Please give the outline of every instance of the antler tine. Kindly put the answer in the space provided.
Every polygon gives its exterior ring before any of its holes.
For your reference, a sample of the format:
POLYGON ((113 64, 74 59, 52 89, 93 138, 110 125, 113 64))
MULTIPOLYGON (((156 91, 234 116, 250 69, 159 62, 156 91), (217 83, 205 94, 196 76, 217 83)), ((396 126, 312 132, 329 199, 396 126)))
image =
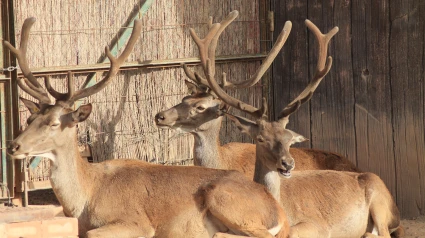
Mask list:
POLYGON ((4 44, 11 52, 17 59, 19 65, 24 76, 28 80, 19 79, 17 82, 20 88, 29 94, 37 99, 42 103, 50 104, 52 103, 47 93, 38 82, 34 76, 29 68, 28 61, 26 57, 28 42, 29 40, 30 30, 32 26, 35 22, 36 18, 32 17, 26 19, 23 24, 21 32, 21 37, 20 48, 18 49, 12 46, 8 41, 4 41, 4 44), (24 85, 26 81, 27 85, 24 85))
POLYGON ((215 93, 219 98, 229 105, 247 113, 251 115, 256 118, 260 118, 265 116, 267 109, 267 104, 265 98, 263 98, 263 103, 262 108, 259 109, 232 97, 226 93, 222 88, 237 88, 249 87, 257 83, 260 78, 271 64, 286 41, 292 27, 292 23, 289 21, 287 21, 279 36, 277 41, 263 63, 257 71, 255 75, 248 80, 240 83, 231 83, 226 80, 226 75, 227 74, 223 73, 223 87, 221 88, 214 78, 213 65, 214 61, 208 61, 208 67, 207 79, 210 87, 215 93))
MULTIPOLYGON (((219 23, 212 24, 212 17, 209 17, 208 26, 209 30, 206 36, 202 40, 198 37, 193 28, 190 28, 190 33, 193 39, 198 47, 201 64, 205 75, 207 74, 207 59, 213 62, 213 66, 212 71, 214 78, 215 70, 215 52, 217 45, 218 40, 220 36, 226 27, 235 20, 239 13, 236 10, 231 12, 228 16, 219 23)), ((196 82, 201 85, 208 86, 208 81, 197 73, 190 71, 186 65, 182 64, 186 75, 192 80, 196 82)))
POLYGON ((61 93, 55 90, 52 86, 50 82, 50 77, 49 75, 45 75, 44 78, 45 86, 50 95, 51 95, 57 100, 65 100, 67 98, 67 94, 63 93, 61 93))
MULTIPOLYGON (((202 39, 199 38, 192 27, 189 29, 192 39, 194 40, 198 47, 201 64, 205 72, 208 56, 208 50, 210 43, 214 36, 216 34, 220 27, 218 23, 212 24, 211 19, 208 24, 209 26, 209 30, 206 36, 202 39)), ((208 85, 208 83, 205 79, 195 72, 190 71, 184 63, 183 67, 186 74, 189 78, 195 82, 196 82, 201 85, 208 85)))
POLYGON ((305 22, 306 25, 315 36, 317 40, 318 44, 318 59, 315 73, 312 79, 305 89, 290 103, 283 109, 279 115, 278 119, 285 119, 285 121, 288 121, 288 117, 293 113, 304 103, 310 100, 314 92, 320 83, 323 78, 328 74, 332 65, 332 56, 327 57, 328 45, 331 38, 339 31, 339 27, 335 27, 330 31, 326 34, 322 34, 322 32, 311 21, 307 20, 305 22))
POLYGON ((223 80, 223 87, 232 89, 237 88, 246 88, 251 87, 257 83, 268 69, 282 48, 286 41, 289 35, 292 28, 292 23, 289 21, 287 21, 284 26, 275 43, 273 47, 268 54, 266 58, 261 65, 257 70, 253 76, 247 80, 240 82, 230 82, 223 80))
MULTIPOLYGON (((106 76, 100 81, 96 84, 90 87, 79 90, 73 93, 66 101, 67 105, 71 105, 77 100, 92 95, 98 92, 104 88, 110 83, 112 78, 118 73, 120 67, 128 57, 133 49, 140 35, 142 28, 142 20, 135 20, 133 30, 129 40, 125 48, 119 57, 115 58, 111 53, 108 47, 105 47, 105 52, 110 61, 110 68, 106 76)), ((68 78, 68 83, 70 83, 70 79, 71 77, 68 78)))
POLYGON ((74 95, 75 91, 75 87, 73 73, 70 71, 68 71, 68 77, 67 75, 68 81, 67 80, 68 84, 68 91, 67 98, 68 100, 72 98, 74 95))
MULTIPOLYGON (((237 10, 234 10, 224 19, 219 23, 219 28, 213 38, 208 48, 208 58, 210 59, 212 68, 211 69, 212 75, 214 78, 215 72, 215 57, 218 40, 222 33, 227 27, 230 23, 231 23, 238 17, 239 13, 237 10)), ((209 71, 205 70, 205 74, 209 71)))
MULTIPOLYGON (((210 87, 219 98, 227 104, 242 111, 247 113, 256 118, 260 118, 264 116, 265 116, 267 110, 266 106, 267 104, 265 98, 263 98, 263 107, 260 109, 254 107, 228 95, 211 76, 212 75, 211 66, 211 61, 207 60, 208 64, 207 65, 208 74, 207 72, 207 79, 210 87)), ((225 74, 222 75, 225 77, 225 74)))

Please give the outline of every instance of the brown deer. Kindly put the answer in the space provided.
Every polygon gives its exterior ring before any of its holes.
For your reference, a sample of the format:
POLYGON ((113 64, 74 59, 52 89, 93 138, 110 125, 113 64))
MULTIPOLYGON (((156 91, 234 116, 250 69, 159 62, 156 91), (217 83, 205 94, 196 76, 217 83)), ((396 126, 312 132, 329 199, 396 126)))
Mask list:
MULTIPOLYGON (((187 66, 183 64, 184 72, 193 82, 185 81, 191 95, 184 97, 181 103, 169 109, 158 113, 155 117, 156 126, 163 128, 170 128, 185 131, 194 135, 194 164, 198 166, 221 169, 231 169, 240 171, 250 178, 253 178, 255 163, 255 145, 250 143, 243 143, 233 142, 220 146, 219 133, 224 113, 229 107, 210 90, 207 80, 196 73, 189 70, 187 66)), ((297 163, 296 170, 337 170, 358 172, 358 169, 346 158, 338 154, 315 149, 299 148, 291 148, 290 150, 297 163)), ((217 45, 218 38, 226 26, 230 24, 238 15, 238 11, 234 11, 225 19, 220 23, 221 27, 214 36, 212 27, 212 17, 209 22, 210 31, 204 39, 200 39, 191 28, 190 32, 193 38, 198 45, 201 64, 206 75, 206 63, 208 58, 214 62, 215 57, 214 53, 211 49, 217 45)), ((263 63, 252 77, 243 83, 225 84, 222 88, 244 88, 253 86, 258 82, 271 64, 285 43, 292 26, 289 21, 285 25, 272 49, 263 63)), ((334 33, 338 32, 336 27, 334 33)), ((212 70, 215 71, 214 64, 212 70)))
MULTIPOLYGON (((390 232, 399 237, 403 235, 403 229, 400 225, 399 212, 391 195, 382 180, 377 176, 371 173, 358 173, 326 170, 299 171, 293 172, 294 160, 289 149, 292 144, 304 141, 304 137, 286 128, 290 115, 295 112, 304 103, 310 100, 314 92, 321 81, 330 70, 332 63, 332 58, 327 56, 327 46, 331 38, 336 32, 335 28, 324 36, 315 25, 306 19, 306 25, 315 36, 319 44, 318 62, 314 76, 304 91, 283 109, 277 121, 267 121, 265 111, 265 101, 262 108, 254 107, 228 95, 217 82, 215 78, 214 66, 215 62, 213 57, 206 59, 206 79, 210 88, 225 103, 256 118, 255 122, 242 117, 227 114, 242 132, 250 135, 256 144, 256 159, 254 177, 254 181, 265 185, 282 206, 287 214, 291 228, 290 237, 390 237, 390 232)), ((236 85, 236 83, 227 82, 224 73, 222 85, 236 85)), ((210 46, 209 52, 215 52, 215 46, 210 46)), ((238 85, 247 84, 247 80, 238 85)))
POLYGON ((26 56, 30 29, 36 18, 29 18, 23 23, 20 49, 15 48, 7 41, 4 45, 16 56, 25 78, 18 80, 18 85, 26 92, 38 100, 40 104, 26 100, 22 100, 32 114, 28 121, 28 127, 8 146, 7 153, 16 159, 22 159, 28 156, 42 156, 51 159, 51 171, 50 180, 54 191, 63 208, 65 215, 78 218, 80 236, 95 237, 234 237, 246 236, 267 237, 287 237, 289 228, 284 211, 269 192, 263 186, 251 181, 237 171, 218 170, 198 167, 184 167, 155 165, 135 160, 111 160, 92 165, 80 157, 78 149, 76 125, 87 119, 92 110, 91 104, 81 106, 75 111, 71 109, 76 100, 95 94, 108 85, 132 50, 141 32, 141 21, 135 21, 134 28, 129 41, 121 55, 116 59, 106 47, 106 53, 111 63, 109 70, 103 79, 91 87, 75 91, 72 74, 68 74, 68 93, 61 93, 52 88, 48 77, 44 78, 47 92, 39 83, 30 70, 26 56), (57 100, 53 105, 49 93, 57 100))

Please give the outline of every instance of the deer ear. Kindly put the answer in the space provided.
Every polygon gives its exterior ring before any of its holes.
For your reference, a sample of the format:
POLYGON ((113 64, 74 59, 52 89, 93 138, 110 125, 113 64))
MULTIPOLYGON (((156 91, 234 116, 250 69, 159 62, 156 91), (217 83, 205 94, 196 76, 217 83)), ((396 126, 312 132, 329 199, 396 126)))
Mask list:
POLYGON ((293 136, 292 141, 291 139, 292 143, 290 144, 298 143, 306 141, 308 141, 308 139, 301 135, 293 131, 286 129, 287 131, 291 132, 291 133, 293 136))
POLYGON ((79 107, 76 111, 72 112, 72 118, 73 122, 78 123, 83 121, 87 119, 91 113, 92 109, 92 105, 91 104, 87 104, 79 107))
POLYGON ((40 111, 40 105, 37 103, 31 101, 27 99, 20 97, 20 99, 28 109, 32 115, 33 114, 36 113, 40 111))
POLYGON ((195 84, 187 80, 185 80, 185 83, 188 88, 189 95, 190 94, 192 95, 197 93, 201 91, 201 89, 195 84))
POLYGON ((259 128, 258 124, 247 119, 237 116, 232 115, 230 114, 226 114, 227 117, 234 122, 237 127, 241 132, 250 135, 254 140, 258 134, 259 128))

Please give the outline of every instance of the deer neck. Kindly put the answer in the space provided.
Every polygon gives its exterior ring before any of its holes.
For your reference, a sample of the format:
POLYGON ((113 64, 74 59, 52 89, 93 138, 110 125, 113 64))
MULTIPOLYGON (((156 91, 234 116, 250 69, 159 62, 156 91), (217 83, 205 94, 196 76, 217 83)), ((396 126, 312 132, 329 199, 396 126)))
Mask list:
POLYGON ((64 213, 69 216, 77 217, 77 218, 81 216, 84 210, 86 203, 88 202, 91 188, 90 185, 94 180, 93 179, 94 174, 90 169, 91 165, 80 156, 77 145, 76 137, 72 143, 67 143, 55 149, 52 153, 54 158, 51 161, 51 166, 50 179, 54 192, 64 209, 64 213), (91 181, 90 184, 86 182, 91 181))
POLYGON ((216 168, 218 169, 222 167, 219 137, 219 133, 221 128, 222 117, 218 118, 208 122, 208 127, 204 124, 199 127, 191 133, 194 135, 194 145, 193 149, 194 157, 194 164, 198 166, 206 167, 211 168, 216 168))
POLYGON ((266 166, 265 162, 268 161, 267 154, 260 148, 262 147, 257 145, 256 148, 256 159, 254 175, 254 181, 260 184, 264 185, 278 202, 280 201, 280 178, 279 173, 270 169, 266 166))

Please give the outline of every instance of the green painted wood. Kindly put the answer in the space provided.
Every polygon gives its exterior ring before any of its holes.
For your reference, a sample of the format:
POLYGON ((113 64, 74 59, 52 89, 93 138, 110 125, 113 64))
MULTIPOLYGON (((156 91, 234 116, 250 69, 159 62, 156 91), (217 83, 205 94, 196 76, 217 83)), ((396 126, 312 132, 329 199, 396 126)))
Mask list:
MULTIPOLYGON (((120 36, 117 41, 110 49, 111 53, 115 55, 117 54, 120 48, 120 47, 124 46, 127 41, 131 35, 133 26, 134 26, 134 20, 145 15, 155 0, 146 0, 141 6, 139 11, 135 14, 134 15, 127 26, 125 27, 123 32, 120 36)), ((85 82, 82 88, 86 88, 96 84, 96 74, 94 73, 89 75, 85 82)), ((77 108, 81 105, 82 100, 75 102, 75 107, 77 108)), ((109 60, 105 55, 102 60, 99 62, 109 62, 109 60)))
POLYGON ((0 113, 1 141, 1 148, 2 146, 1 153, 1 163, 2 181, 0 182, 5 183, 7 180, 7 162, 6 143, 6 113, 5 92, 5 84, 1 82, 0 87, 0 113))
POLYGON ((37 157, 34 158, 31 162, 29 166, 29 169, 33 169, 32 170, 36 168, 37 168, 37 167, 41 161, 42 159, 42 158, 37 156, 37 157))

